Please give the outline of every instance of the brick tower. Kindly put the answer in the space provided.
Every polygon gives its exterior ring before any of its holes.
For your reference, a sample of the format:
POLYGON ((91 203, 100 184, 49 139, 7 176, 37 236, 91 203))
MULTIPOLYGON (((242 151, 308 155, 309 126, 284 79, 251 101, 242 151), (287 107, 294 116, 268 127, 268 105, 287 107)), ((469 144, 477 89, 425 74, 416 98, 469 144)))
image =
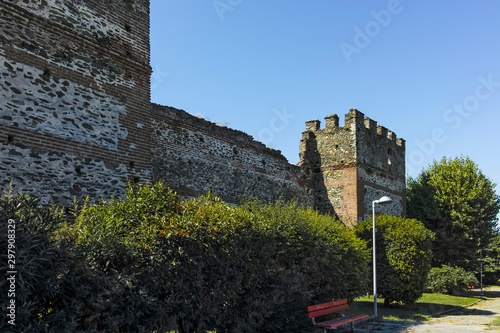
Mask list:
POLYGON ((369 217, 371 213, 371 203, 384 195, 390 196, 394 202, 377 209, 386 214, 404 216, 406 203, 405 194, 405 140, 396 137, 395 133, 381 126, 356 109, 351 109, 345 116, 345 123, 344 127, 339 127, 339 117, 335 115, 325 117, 326 124, 324 129, 320 129, 320 121, 314 120, 306 122, 306 130, 303 134, 300 146, 300 165, 314 193, 314 206, 322 212, 337 214, 346 225, 355 225, 360 221, 369 217))

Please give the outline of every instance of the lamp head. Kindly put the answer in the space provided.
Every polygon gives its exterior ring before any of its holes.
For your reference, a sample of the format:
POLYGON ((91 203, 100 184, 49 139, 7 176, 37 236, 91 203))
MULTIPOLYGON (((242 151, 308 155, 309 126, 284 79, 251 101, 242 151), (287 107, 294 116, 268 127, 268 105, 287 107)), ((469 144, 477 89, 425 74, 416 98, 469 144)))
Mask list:
POLYGON ((374 201, 375 203, 380 204, 385 204, 389 203, 393 201, 390 197, 386 196, 381 197, 379 200, 374 201))

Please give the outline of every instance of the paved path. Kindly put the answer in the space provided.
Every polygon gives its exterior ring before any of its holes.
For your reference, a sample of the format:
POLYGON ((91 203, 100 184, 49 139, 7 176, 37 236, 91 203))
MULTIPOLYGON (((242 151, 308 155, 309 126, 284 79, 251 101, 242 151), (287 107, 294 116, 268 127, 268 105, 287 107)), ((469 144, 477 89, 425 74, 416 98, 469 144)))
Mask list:
POLYGON ((486 299, 480 301, 471 307, 463 308, 443 314, 424 323, 384 320, 380 322, 373 322, 353 331, 361 333, 368 332, 384 333, 395 332, 422 333, 432 332, 433 333, 457 333, 480 332, 500 332, 500 327, 490 327, 489 325, 498 317, 500 317, 500 287, 492 287, 484 291, 486 299))

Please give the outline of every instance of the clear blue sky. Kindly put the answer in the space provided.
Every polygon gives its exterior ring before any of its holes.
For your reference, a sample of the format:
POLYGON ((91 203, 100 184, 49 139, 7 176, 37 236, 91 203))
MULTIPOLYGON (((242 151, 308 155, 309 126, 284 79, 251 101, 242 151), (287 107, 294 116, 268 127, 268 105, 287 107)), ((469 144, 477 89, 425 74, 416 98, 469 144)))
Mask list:
POLYGON ((500 185, 500 157, 497 145, 500 141, 500 1, 458 1, 404 0, 397 1, 269 0, 151 0, 151 36, 152 102, 184 109, 190 113, 247 133, 271 147, 280 150, 291 163, 297 163, 299 142, 307 120, 320 119, 335 112, 341 117, 351 108, 356 108, 406 140, 407 172, 413 177, 437 158, 469 155, 492 181, 500 185))

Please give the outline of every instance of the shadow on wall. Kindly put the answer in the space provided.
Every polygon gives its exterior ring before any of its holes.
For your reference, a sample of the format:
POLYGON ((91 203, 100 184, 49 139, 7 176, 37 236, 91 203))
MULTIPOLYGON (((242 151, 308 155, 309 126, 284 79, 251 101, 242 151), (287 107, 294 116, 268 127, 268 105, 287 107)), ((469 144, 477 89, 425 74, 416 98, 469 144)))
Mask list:
POLYGON ((320 154, 318 150, 316 137, 314 133, 308 132, 309 137, 306 142, 305 153, 302 159, 301 167, 306 178, 309 180, 311 188, 313 189, 314 207, 316 209, 322 213, 332 215, 338 218, 333 206, 329 198, 327 189, 325 185, 325 180, 321 168, 322 162, 320 154))

